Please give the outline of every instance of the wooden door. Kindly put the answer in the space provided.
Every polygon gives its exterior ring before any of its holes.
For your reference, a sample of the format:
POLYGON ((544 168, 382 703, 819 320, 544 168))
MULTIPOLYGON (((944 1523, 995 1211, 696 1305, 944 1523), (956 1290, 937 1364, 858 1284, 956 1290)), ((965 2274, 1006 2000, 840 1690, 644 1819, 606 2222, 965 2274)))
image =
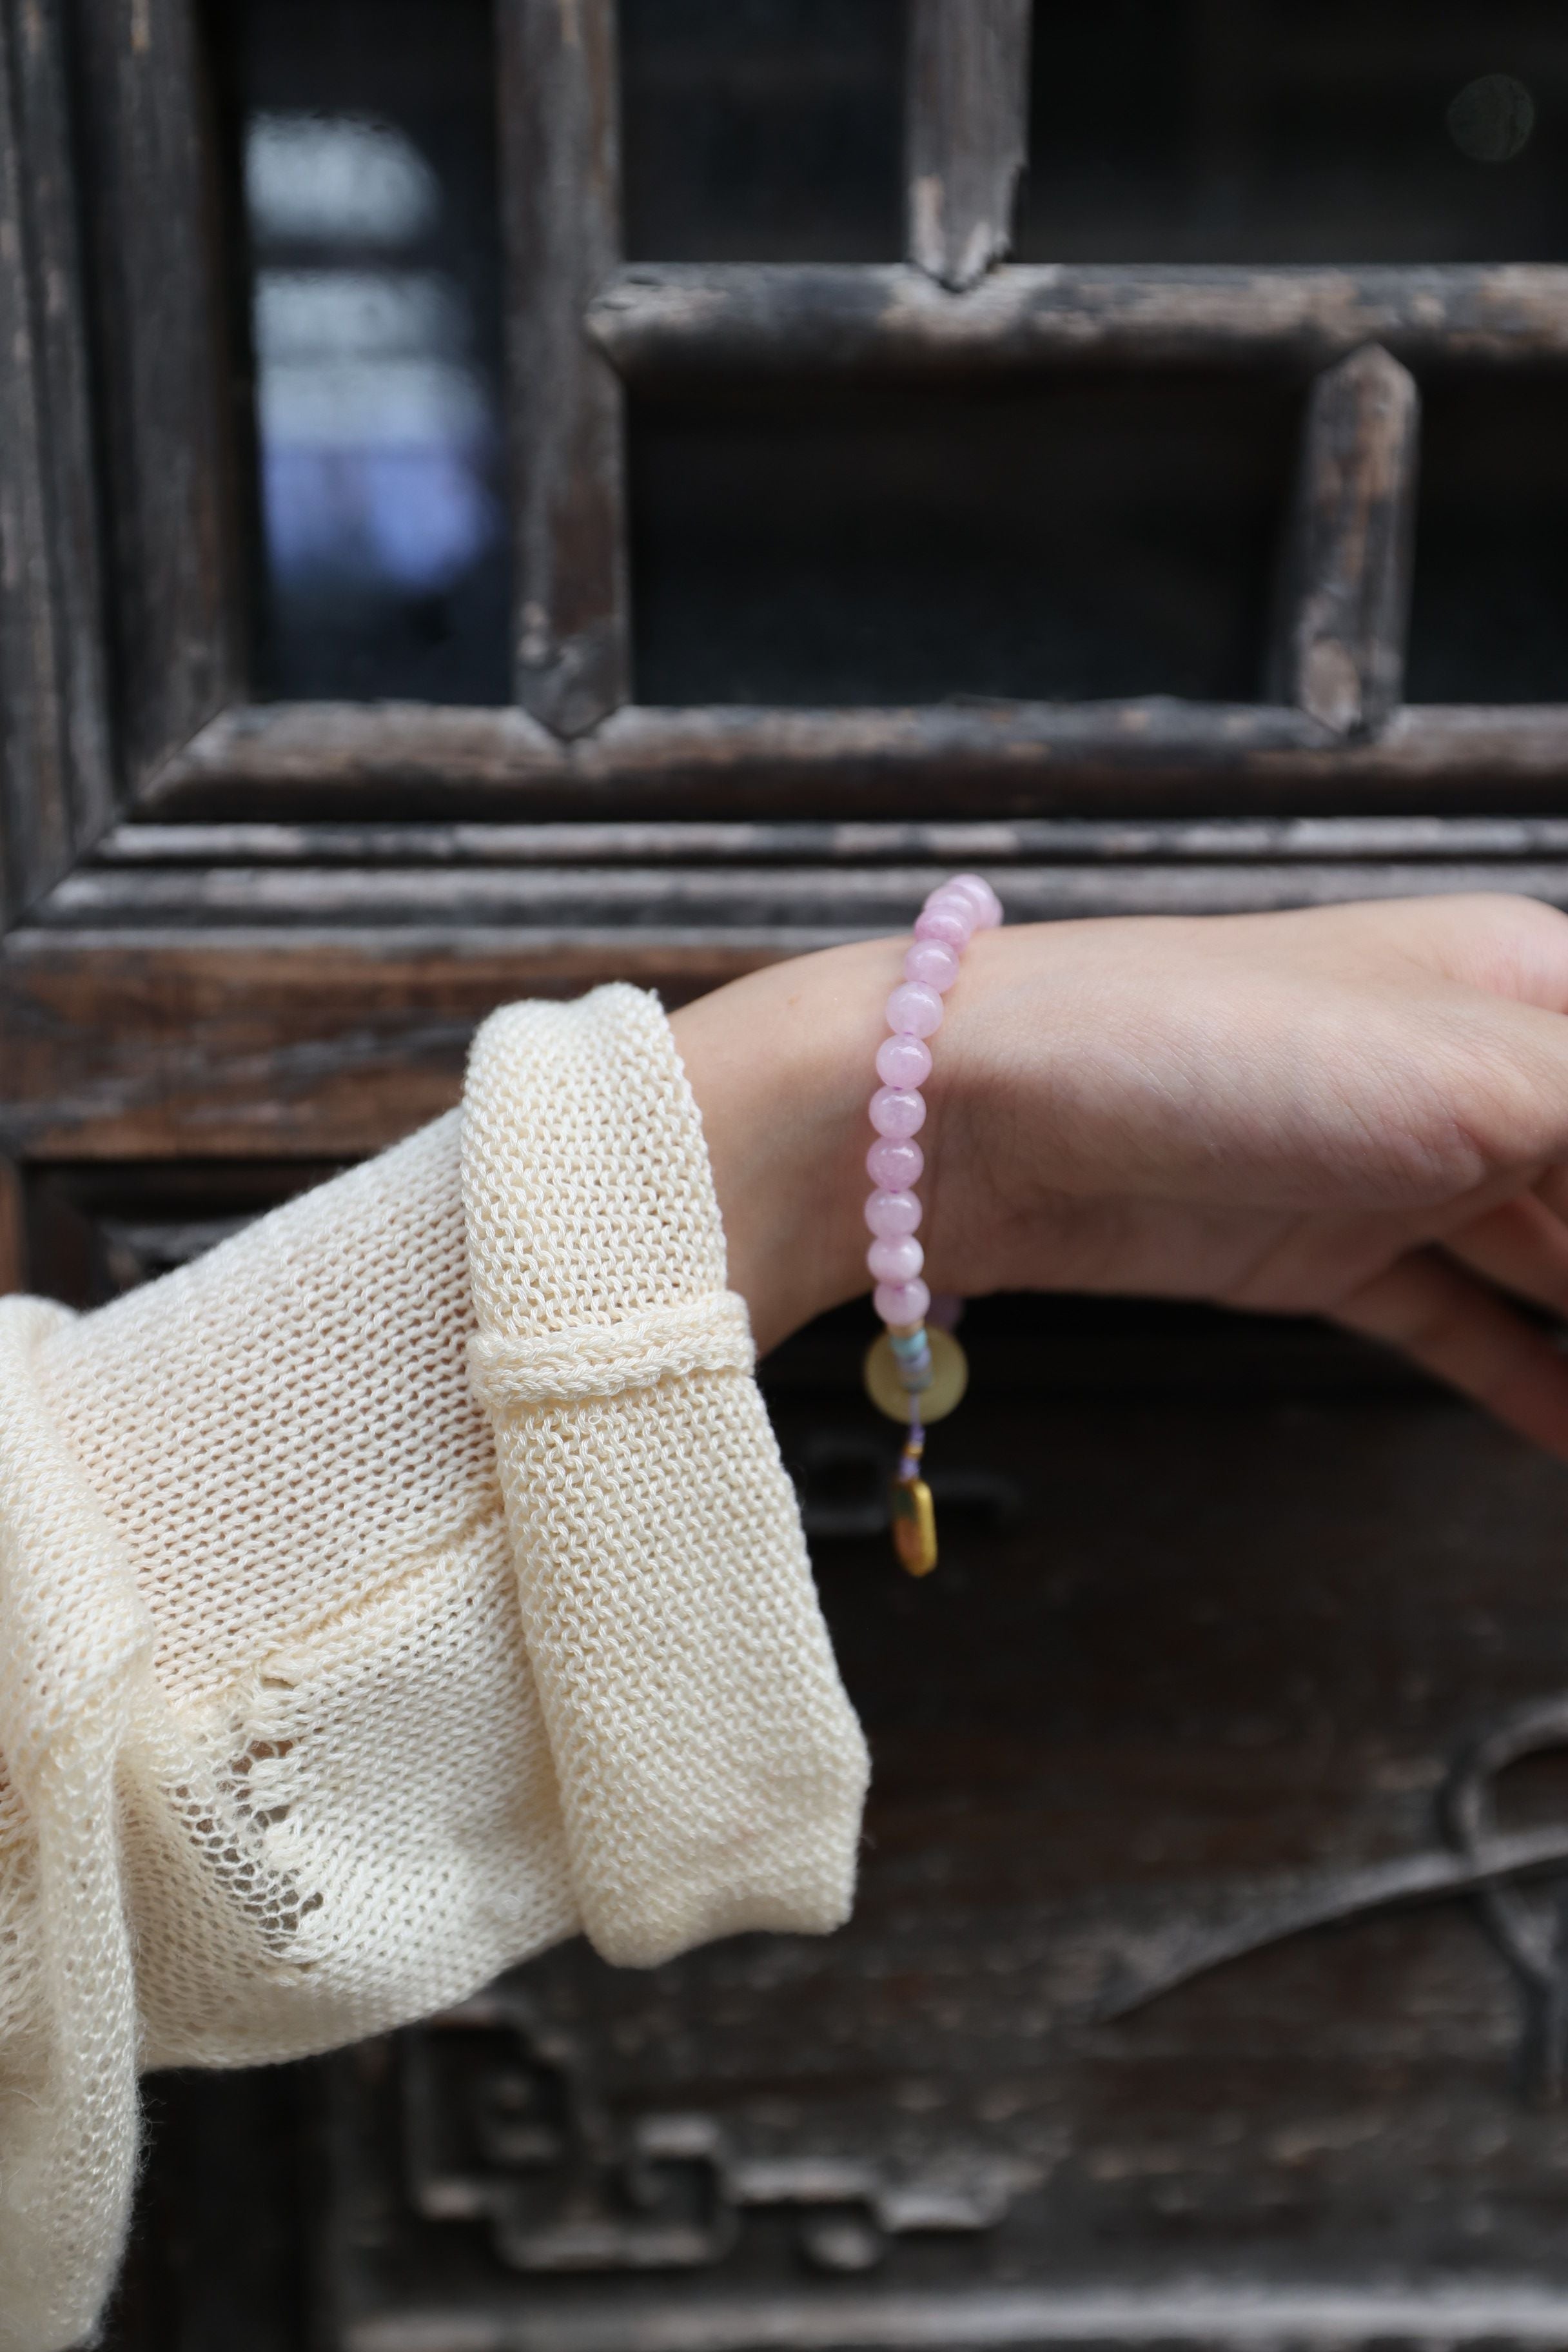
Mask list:
MULTIPOLYGON (((5 1278, 88 1305, 156 1273, 454 1102, 472 1024, 505 999, 626 975, 679 1001, 761 961, 906 921, 936 873, 989 869, 1016 918, 1267 907, 1494 885, 1568 905, 1568 45, 1550 6, 1137 0, 1029 9, 1018 0, 0 0, 0 730, 5 1278)), ((858 1309, 799 1336, 768 1368, 830 1621, 877 1761, 857 1917, 827 1942, 745 1937, 643 1976, 565 1947, 447 2017, 320 2065, 151 2084, 152 2161, 113 2342, 126 2352, 549 2352, 1290 2340, 1568 2341, 1563 1927, 1568 1668, 1562 1473, 1372 1354, 1309 1327, 1065 1301, 994 1300, 971 1310, 976 1396, 942 1451, 951 1560, 928 1589, 886 1565, 882 1435, 858 1394, 858 1309)))

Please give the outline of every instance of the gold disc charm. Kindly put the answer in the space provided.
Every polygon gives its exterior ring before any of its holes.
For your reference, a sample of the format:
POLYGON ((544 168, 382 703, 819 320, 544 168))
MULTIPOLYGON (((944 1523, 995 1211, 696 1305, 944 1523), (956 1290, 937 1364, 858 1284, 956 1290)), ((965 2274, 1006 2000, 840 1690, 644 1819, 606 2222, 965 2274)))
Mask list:
POLYGON ((922 1478, 895 1480, 890 1496, 890 1529, 896 1553, 902 1567, 913 1577, 922 1577, 935 1569, 938 1556, 934 1511, 930 1487, 922 1478))
MULTIPOLYGON (((927 1326, 927 1335, 931 1353, 932 1383, 917 1396, 920 1420, 929 1425, 949 1415, 962 1400, 968 1383, 968 1363, 963 1347, 953 1335, 939 1328, 927 1326)), ((889 1335, 885 1330, 870 1348, 864 1360, 863 1376, 868 1395, 880 1411, 890 1419, 906 1424, 910 1419, 910 1397, 903 1384, 889 1335)))

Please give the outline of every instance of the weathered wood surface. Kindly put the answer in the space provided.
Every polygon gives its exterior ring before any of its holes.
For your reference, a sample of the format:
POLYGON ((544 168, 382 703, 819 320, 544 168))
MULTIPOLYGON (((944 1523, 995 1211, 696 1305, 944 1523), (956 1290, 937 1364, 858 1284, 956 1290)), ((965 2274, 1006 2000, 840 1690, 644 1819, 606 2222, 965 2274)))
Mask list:
POLYGON ((914 265, 948 289, 963 290, 974 285, 1009 248, 1014 193, 1026 153, 1029 36, 1033 0, 910 0, 906 105, 907 252, 914 265))
POLYGON ((466 926, 435 935, 369 929, 337 938, 283 929, 266 937, 14 931, 0 960, 0 1151, 34 1159, 281 1154, 337 1160, 374 1150, 457 1102, 471 1032, 494 1006, 525 995, 574 996, 605 978, 630 978, 679 1002, 765 960, 771 950, 718 940, 509 935, 466 926))
MULTIPOLYGON (((976 1307, 966 1328, 978 1384, 937 1451, 937 1474, 952 1481, 947 1557, 935 1580, 908 1589, 883 1560, 876 1519, 813 1540, 814 1562, 840 1667, 869 1735, 875 1768, 855 1917, 833 1938, 742 1937, 645 1973, 610 1969, 576 1942, 529 1966, 509 2030, 505 2009, 342 2062, 319 2220, 338 2342, 401 2352, 526 2346, 542 2352, 989 2346, 1559 2343, 1568 2324, 1562 2179, 1568 2124, 1520 2095, 1521 2011, 1510 1977, 1467 1903, 1367 1919, 1260 1951, 1115 2025, 1095 2021, 1095 1998, 1125 1965, 1297 1882, 1431 1849, 1436 1790, 1475 1726, 1568 1685, 1568 1641, 1556 1607, 1563 1475, 1467 1412, 1426 1400, 1291 1391, 1245 1320, 1207 1346, 1197 1320, 1124 1327, 1118 1382, 1078 1385, 1068 1334, 1106 1363, 1111 1318, 1051 1301, 1018 1304, 1006 1333, 976 1307), (702 2124, 728 2155, 731 2221, 680 2269, 616 2271, 641 2214, 705 2220, 702 2124), (505 2083, 535 2137, 525 2188, 479 2140, 475 2082, 505 2083), (494 2188, 512 2231, 416 2210, 412 2182, 440 2168, 494 2188), (567 2278, 531 2269, 528 2233, 594 2200, 602 2231, 567 2278), (944 2183, 946 2227, 905 2235, 858 2182, 944 2183), (742 2164, 773 2165, 795 2203, 759 2213, 733 2188, 742 2164), (615 2158, 640 2129, 652 2143, 638 2200, 615 2200, 615 2158), (687 2117, 685 2172, 658 2163, 657 2117, 687 2117), (585 2110, 596 2131, 551 2145, 547 2127, 585 2110), (837 2189, 838 2232, 812 2230, 837 2189), (426 2098, 399 2105, 416 2064, 426 2098)), ((858 1455, 870 1498, 887 1444, 853 1383, 856 1330, 833 1379, 772 1391, 784 1453, 813 1499, 858 1455)), ((1512 1801, 1532 1827, 1562 1828, 1562 1761, 1512 1801)))
POLYGON ((1568 775, 1568 707, 1409 707, 1372 743, 1345 743, 1301 710, 1278 705, 1208 705, 1158 698, 1134 702, 1074 705, 956 703, 910 709, 624 709, 585 740, 564 746, 521 711, 356 704, 244 706, 222 714, 163 769, 140 798, 138 813, 150 819, 708 817, 1024 816, 1048 813, 1307 810, 1436 809, 1465 803, 1489 810, 1557 801, 1568 775))
POLYGON ((223 192, 195 0, 79 0, 71 18, 79 56, 83 151, 90 159, 87 253, 96 318, 111 509, 112 604, 120 654, 124 768, 133 782, 165 759, 237 694, 243 673, 243 565, 236 541, 234 436, 246 404, 236 397, 236 352, 246 346, 240 289, 223 285, 223 192))
POLYGON ((95 472, 87 407, 86 355, 59 20, 55 13, 21 0, 0 0, 0 925, 31 903, 108 821, 110 802, 93 488, 95 472))
POLYGON ((447 868, 469 866, 808 865, 818 867, 934 863, 948 868, 1047 860, 1204 863, 1240 861, 1524 861, 1568 858, 1568 816, 1349 816, 1128 820, 1044 819, 888 822, 614 820, 521 824, 122 824, 105 835, 92 853, 94 869, 253 866, 447 868))
POLYGON ((1310 394, 1281 585, 1279 632, 1269 690, 1340 735, 1376 732, 1402 701, 1408 631, 1421 399, 1410 372, 1378 345, 1366 346, 1320 376, 1310 394))
POLYGON ((26 163, 19 151, 12 8, 0 9, 0 887, 5 913, 15 913, 68 862, 69 835, 62 752, 46 499, 42 394, 34 335, 26 163))
POLYGON ((1568 353, 1568 269, 1557 265, 1293 268, 1010 265, 993 269, 972 291, 955 297, 914 268, 896 266, 641 264, 624 269, 602 289, 588 313, 590 332, 627 379, 721 371, 963 373, 1073 364, 1263 364, 1321 368, 1368 341, 1381 341, 1404 362, 1560 362, 1568 353))
MULTIPOLYGON (((672 1004, 780 957, 906 925, 943 866, 837 869, 513 866, 103 866, 71 877, 43 923, 14 931, 0 952, 0 1149, 24 1159, 284 1153, 329 1160, 377 1149, 457 1100, 468 1043, 476 1023, 495 1005, 525 994, 570 995, 613 977, 656 988, 672 1004)), ((1127 858, 994 867, 1015 919, 1249 910, 1468 889, 1516 889, 1568 908, 1568 856, 1485 855, 1471 857, 1127 858)))
POLYGON ((546 727, 568 738, 584 732, 626 699, 630 687, 621 388, 581 328, 584 305, 618 255, 618 144, 614 0, 501 0, 498 12, 503 213, 508 277, 507 341, 515 471, 514 654, 518 699, 546 727))
POLYGON ((27 1288, 28 1259, 26 1213, 21 1172, 15 1160, 0 1156, 0 1295, 9 1295, 27 1288))
MULTIPOLYGON (((648 866, 260 866, 79 868, 37 908, 16 952, 49 934, 90 940, 115 931, 154 936, 178 929, 211 935, 298 931, 398 928, 451 938, 514 934, 527 954, 638 955, 651 949, 676 960, 688 947, 759 960, 908 927, 946 866, 748 866, 738 865, 648 866)), ((1503 889, 1568 906, 1568 860, 1234 860, 1212 864, 1194 858, 1158 863, 1100 860, 1000 867, 1010 920, 1027 921, 1123 914, 1248 911, 1373 898, 1503 889)))

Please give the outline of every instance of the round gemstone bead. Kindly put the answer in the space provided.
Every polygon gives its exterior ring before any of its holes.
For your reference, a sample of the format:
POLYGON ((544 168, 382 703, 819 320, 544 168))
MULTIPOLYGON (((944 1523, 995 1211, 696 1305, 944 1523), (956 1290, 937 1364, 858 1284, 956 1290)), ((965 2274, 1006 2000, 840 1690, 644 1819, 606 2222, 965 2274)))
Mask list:
POLYGON ((877 1053, 875 1066, 879 1076, 886 1085, 897 1087, 920 1087, 930 1075, 932 1065, 931 1051, 921 1038, 905 1034, 890 1035, 883 1040, 877 1053))
POLYGON ((918 1090, 883 1087, 872 1096, 869 1106, 870 1121, 880 1135, 899 1140, 906 1139, 917 1134, 925 1120, 926 1104, 918 1090))
POLYGON ((867 1255, 867 1266, 876 1282, 900 1286, 919 1276, 923 1265, 923 1251, 921 1243, 911 1235, 879 1238, 870 1244, 867 1255))
POLYGON ((912 1140, 879 1137, 868 1151, 866 1161, 867 1173, 879 1189, 890 1192, 903 1191, 918 1182, 923 1171, 923 1153, 920 1145, 912 1140))
POLYGON ((918 1196, 910 1191, 879 1189, 868 1196, 865 1207, 865 1222, 870 1232, 879 1237, 892 1238, 913 1234, 921 1224, 922 1211, 918 1196))
POLYGON ((923 1322, 930 1304, 930 1291, 922 1280, 916 1278, 898 1285, 879 1284, 873 1294, 874 1309, 884 1322, 895 1329, 910 1328, 923 1322))
POLYGON ((991 886, 981 876, 966 873, 953 877, 943 887, 946 891, 963 891, 970 898, 976 908, 977 927, 987 929, 997 927, 1002 920, 1002 910, 999 899, 991 886))
POLYGON ((943 905, 938 893, 923 908, 913 928, 916 940, 940 942, 960 950, 967 944, 974 928, 967 903, 960 909, 957 905, 943 905))
POLYGON ((921 1038, 929 1037, 941 1026, 943 1012, 942 1000, 936 990, 916 981, 906 981, 892 991, 887 1002, 886 1015, 889 1027, 896 1034, 907 1034, 921 1038))
POLYGON ((935 940, 921 940, 905 954, 904 966, 906 981, 925 985, 940 994, 951 988, 960 971, 960 953, 953 946, 935 940))

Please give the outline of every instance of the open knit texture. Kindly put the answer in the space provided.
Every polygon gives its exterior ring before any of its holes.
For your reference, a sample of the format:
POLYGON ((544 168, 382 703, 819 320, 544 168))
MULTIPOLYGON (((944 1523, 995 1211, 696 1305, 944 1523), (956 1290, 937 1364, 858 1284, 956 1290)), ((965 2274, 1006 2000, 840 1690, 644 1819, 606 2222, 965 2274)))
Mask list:
POLYGON ((646 1964, 738 1928, 830 1929, 848 1909, 867 1765, 816 1607, 793 1497, 754 1383, 743 1304, 724 1289, 723 1242, 696 1110, 658 1003, 618 986, 573 1004, 510 1007, 480 1032, 461 1111, 262 1221, 192 1266, 81 1318, 34 1299, 0 1301, 0 2352, 57 2352, 89 2332, 120 2259, 134 2168, 139 2067, 247 2064, 321 2050, 425 2014, 581 1927, 610 1959, 646 1964))

